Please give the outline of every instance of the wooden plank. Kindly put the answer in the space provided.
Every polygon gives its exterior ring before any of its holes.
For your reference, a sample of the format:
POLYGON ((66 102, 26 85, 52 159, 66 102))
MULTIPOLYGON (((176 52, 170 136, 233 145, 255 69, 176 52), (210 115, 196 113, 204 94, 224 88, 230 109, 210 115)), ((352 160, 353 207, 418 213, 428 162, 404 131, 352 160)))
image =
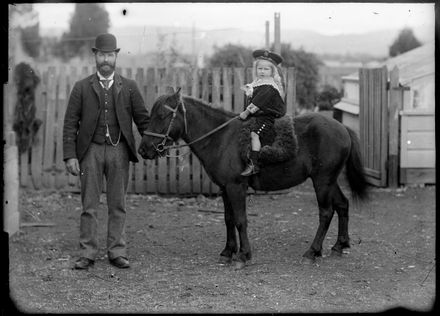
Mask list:
POLYGON ((368 150, 367 154, 368 160, 367 165, 369 168, 373 168, 374 150, 373 134, 374 132, 374 112, 373 112, 375 104, 374 103, 376 90, 374 88, 374 83, 373 70, 368 70, 368 108, 367 106, 368 114, 368 141, 368 150))
POLYGON ((295 74, 295 68, 290 66, 287 70, 286 83, 285 81, 286 89, 286 114, 288 115, 295 116, 296 110, 297 112, 296 103, 295 74))
POLYGON ((408 118, 407 123, 407 130, 410 131, 434 131, 435 129, 435 114, 428 114, 412 115, 408 115, 405 113, 401 116, 407 118, 408 118))
POLYGON ((212 105, 215 107, 221 107, 220 98, 221 83, 220 82, 220 68, 213 68, 212 73, 212 105))
POLYGON ((151 112, 152 107, 157 97, 156 90, 155 71, 154 68, 147 68, 146 81, 146 93, 145 100, 146 106, 149 112, 151 112))
POLYGON ((45 139, 43 159, 43 186, 46 188, 54 188, 54 177, 52 173, 54 168, 54 131, 55 113, 56 91, 55 87, 56 85, 56 80, 55 67, 49 65, 48 74, 48 80, 47 107, 46 118, 45 139))
POLYGON ((159 68, 157 69, 156 70, 157 91, 157 95, 159 96, 162 95, 166 93, 166 69, 164 68, 159 68))
POLYGON ((67 88, 66 67, 62 64, 59 69, 58 78, 57 80, 58 84, 58 93, 56 109, 57 113, 56 118, 57 122, 56 135, 56 159, 55 157, 56 165, 56 170, 55 185, 57 189, 63 188, 67 185, 68 179, 63 158, 63 133, 64 117, 66 109, 66 105, 68 97, 67 94, 68 93, 67 88))
POLYGON ((399 89, 399 69, 396 67, 394 67, 390 74, 390 96, 389 119, 388 126, 389 124, 389 135, 388 139, 389 143, 388 156, 388 185, 391 187, 397 187, 399 183, 398 177, 399 175, 399 112, 403 106, 403 90, 399 89))
POLYGON ((170 157, 168 159, 168 164, 169 168, 168 172, 169 176, 169 184, 168 193, 173 194, 179 193, 178 192, 178 166, 177 159, 179 158, 176 158, 178 154, 177 149, 173 149, 169 150, 169 152, 170 157))
POLYGON ((366 164, 366 148, 365 139, 366 135, 365 130, 365 120, 366 122, 365 115, 366 112, 365 107, 366 107, 365 100, 366 100, 365 93, 365 69, 360 68, 358 73, 359 81, 359 130, 360 148, 363 166, 366 164))
POLYGON ((232 104, 232 93, 233 89, 232 84, 232 69, 230 68, 223 68, 222 76, 223 84, 223 91, 222 95, 223 99, 222 104, 222 108, 228 111, 233 111, 232 104))
POLYGON ((436 184, 436 168, 401 168, 400 171, 400 182, 403 184, 436 184))
POLYGON ((373 169, 366 167, 364 171, 366 175, 374 178, 379 179, 381 174, 380 173, 378 170, 373 169))
MULTIPOLYGON (((144 193, 145 191, 144 175, 145 171, 144 168, 143 159, 137 152, 137 157, 139 160, 139 162, 134 164, 134 172, 135 176, 134 191, 137 193, 144 193)), ((145 81, 144 83, 144 72, 143 68, 137 68, 135 79, 138 87, 141 92, 141 95, 144 90, 145 81)), ((135 130, 134 134, 135 142, 135 148, 138 149, 141 141, 141 135, 137 131, 137 127, 133 122, 133 129, 135 130)))
POLYGON ((42 120, 43 123, 41 125, 35 136, 34 143, 32 149, 32 153, 31 170, 33 187, 39 191, 42 187, 42 172, 43 150, 44 138, 45 118, 44 114, 46 110, 46 91, 47 87, 45 82, 43 80, 41 72, 36 68, 36 72, 40 79, 40 83, 37 87, 35 91, 36 118, 42 120))
POLYGON ((245 105, 245 95, 243 91, 239 88, 245 84, 245 79, 244 68, 234 68, 234 78, 233 85, 234 83, 233 90, 234 95, 233 102, 233 112, 238 113, 239 113, 244 110, 245 105))
POLYGON ((146 171, 146 192, 149 193, 157 193, 157 188, 156 171, 157 167, 156 164, 156 160, 144 160, 145 167, 146 171))
POLYGON ((407 146, 405 147, 409 150, 435 150, 435 131, 407 131, 405 139, 402 138, 402 140, 405 140, 407 146))
POLYGON ((370 122, 373 124, 372 137, 373 135, 372 144, 373 154, 372 167, 377 170, 379 170, 381 166, 381 147, 376 145, 384 141, 381 137, 381 130, 382 110, 381 112, 382 107, 380 102, 382 94, 382 87, 381 74, 379 70, 374 70, 372 76, 373 74, 374 92, 374 97, 373 102, 374 106, 372 107, 373 117, 373 122, 370 122))
POLYGON ((31 184, 29 172, 29 162, 28 164, 29 158, 29 150, 26 150, 26 151, 20 154, 19 155, 20 176, 20 185, 23 187, 27 187, 31 184))
POLYGON ((435 150, 431 149, 427 149, 425 150, 409 150, 406 152, 406 156, 405 163, 400 167, 405 168, 435 168, 436 163, 435 150))
POLYGON ((157 172, 158 178, 158 193, 163 194, 167 194, 168 192, 168 164, 167 158, 159 158, 158 161, 158 174, 157 172))
POLYGON ((210 102, 211 91, 210 90, 211 86, 209 82, 210 82, 210 74, 209 69, 204 68, 202 71, 202 84, 201 91, 202 89, 202 94, 201 98, 208 103, 210 102))
MULTIPOLYGON (((210 76, 208 68, 203 70, 202 81, 202 97, 204 101, 209 102, 209 98, 211 94, 211 86, 209 83, 210 76)), ((201 168, 201 192, 199 193, 204 193, 209 194, 210 192, 210 180, 206 174, 204 168, 201 168)))
POLYGON ((184 95, 189 95, 190 93, 190 89, 188 79, 188 74, 186 70, 182 68, 180 68, 176 73, 176 87, 180 87, 181 89, 181 94, 184 95))
POLYGON ((200 94, 201 89, 200 88, 200 84, 199 69, 196 68, 192 70, 191 75, 191 96, 198 99, 201 97, 200 94))
MULTIPOLYGON (((147 68, 146 81, 146 105, 150 114, 152 109, 152 108, 157 96, 156 89, 156 74, 154 68, 147 68)), ((145 163, 146 183, 146 193, 157 193, 156 178, 156 160, 145 160, 144 165, 145 163)))
POLYGON ((388 146, 388 140, 389 129, 388 108, 388 93, 386 88, 388 79, 388 71, 386 66, 381 68, 381 98, 380 103, 382 112, 381 117, 381 134, 379 137, 378 143, 381 144, 381 160, 380 164, 381 180, 381 186, 387 186, 388 176, 387 178, 388 146))
POLYGON ((17 99, 17 87, 13 79, 15 67, 9 67, 8 76, 8 83, 4 86, 6 90, 4 94, 4 105, 3 109, 4 117, 4 131, 12 131, 13 122, 14 118, 14 110, 16 105, 17 99))

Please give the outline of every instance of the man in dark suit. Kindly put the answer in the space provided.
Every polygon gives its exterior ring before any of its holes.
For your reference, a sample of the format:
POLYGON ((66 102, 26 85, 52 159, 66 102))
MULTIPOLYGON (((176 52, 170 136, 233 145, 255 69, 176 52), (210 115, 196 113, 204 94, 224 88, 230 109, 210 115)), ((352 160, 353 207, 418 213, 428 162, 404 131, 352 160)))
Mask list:
POLYGON ((67 170, 74 175, 80 175, 81 189, 82 211, 80 218, 80 244, 81 256, 75 263, 75 269, 86 269, 94 263, 98 250, 97 230, 98 224, 97 213, 104 176, 106 177, 107 187, 108 223, 107 230, 107 252, 110 263, 119 268, 128 268, 129 264, 126 247, 125 230, 126 211, 125 200, 128 185, 129 167, 129 161, 138 162, 132 128, 133 120, 141 136, 147 128, 150 117, 136 83, 132 80, 123 77, 115 72, 116 61, 119 50, 116 43, 116 38, 111 34, 101 34, 96 37, 95 45, 92 49, 95 56, 97 72, 86 78, 75 83, 70 96, 64 119, 63 140, 63 152, 67 170))

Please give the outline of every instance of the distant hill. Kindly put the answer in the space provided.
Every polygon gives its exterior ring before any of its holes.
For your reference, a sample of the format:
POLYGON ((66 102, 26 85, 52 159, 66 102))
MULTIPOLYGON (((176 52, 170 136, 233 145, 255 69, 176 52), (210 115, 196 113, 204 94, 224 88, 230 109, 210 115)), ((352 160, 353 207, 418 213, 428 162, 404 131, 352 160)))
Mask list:
MULTIPOLYGON (((142 54, 156 51, 160 49, 166 50, 171 43, 182 53, 190 54, 194 51, 200 55, 212 55, 214 45, 221 46, 229 43, 238 44, 253 48, 263 47, 265 43, 264 31, 245 31, 238 29, 228 28, 213 31, 197 29, 193 36, 193 28, 175 27, 132 26, 130 27, 113 28, 109 31, 118 37, 118 44, 122 48, 121 52, 132 54, 142 54)), ((324 35, 317 32, 306 30, 282 30, 281 39, 283 43, 290 43, 292 48, 297 49, 302 48, 307 51, 318 54, 338 54, 342 55, 353 54, 362 54, 374 56, 380 58, 388 55, 388 48, 396 38, 400 30, 396 29, 392 29, 360 34, 324 35)), ((429 27, 422 27, 413 29, 416 37, 423 43, 434 41, 434 26, 429 27)), ((52 30, 42 30, 42 35, 49 34, 57 34, 52 30)))

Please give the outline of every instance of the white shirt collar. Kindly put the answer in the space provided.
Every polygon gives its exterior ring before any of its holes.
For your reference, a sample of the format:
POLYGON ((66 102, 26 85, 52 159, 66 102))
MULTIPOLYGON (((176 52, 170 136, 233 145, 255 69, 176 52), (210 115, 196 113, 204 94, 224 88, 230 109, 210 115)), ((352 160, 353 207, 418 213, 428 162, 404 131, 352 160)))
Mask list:
POLYGON ((114 80, 114 73, 115 75, 114 71, 108 78, 105 78, 102 74, 101 75, 99 71, 97 71, 98 78, 101 80, 114 80))

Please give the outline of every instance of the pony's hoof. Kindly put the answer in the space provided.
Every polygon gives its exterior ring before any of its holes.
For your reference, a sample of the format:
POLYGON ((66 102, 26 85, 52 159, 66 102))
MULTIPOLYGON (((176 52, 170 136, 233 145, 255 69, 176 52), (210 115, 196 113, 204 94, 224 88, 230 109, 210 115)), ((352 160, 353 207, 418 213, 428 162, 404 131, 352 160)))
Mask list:
POLYGON ((308 265, 314 265, 316 261, 317 260, 309 258, 307 257, 302 257, 300 261, 301 264, 308 265))
POLYGON ((241 261, 235 261, 234 264, 234 270, 239 270, 243 269, 246 265, 246 263, 241 261))
POLYGON ((232 262, 232 258, 230 257, 223 256, 219 256, 218 263, 221 265, 227 265, 231 263, 232 262))
POLYGON ((330 255, 333 257, 341 257, 343 253, 342 251, 338 251, 333 249, 331 249, 331 251, 330 255))

